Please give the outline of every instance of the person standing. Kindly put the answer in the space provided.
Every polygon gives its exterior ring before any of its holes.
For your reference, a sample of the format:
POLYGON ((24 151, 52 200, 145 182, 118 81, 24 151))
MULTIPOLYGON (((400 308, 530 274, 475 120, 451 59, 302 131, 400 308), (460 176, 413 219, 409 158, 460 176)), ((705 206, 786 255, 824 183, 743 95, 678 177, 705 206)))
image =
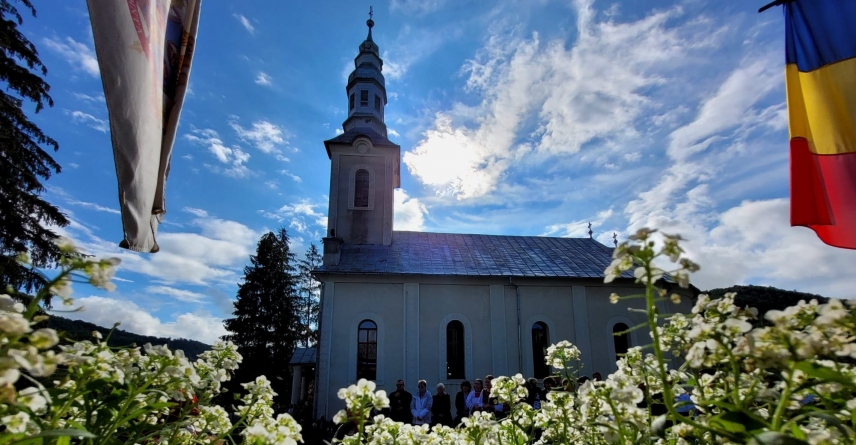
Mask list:
POLYGON ((452 426, 451 409, 451 403, 450 396, 445 391, 445 387, 443 383, 438 383, 436 387, 436 393, 433 397, 432 406, 432 425, 438 425, 452 426))
POLYGON ((389 395, 390 405, 390 417, 393 421, 409 424, 412 422, 412 416, 410 408, 413 395, 405 390, 405 384, 403 380, 398 380, 396 384, 396 390, 389 395))
POLYGON ((473 412, 483 410, 487 397, 487 393, 484 391, 483 384, 481 379, 475 379, 473 385, 473 390, 468 394, 465 406, 471 416, 473 412))
POLYGON ((461 390, 456 395, 455 405, 456 409, 456 416, 454 420, 454 424, 456 425, 460 423, 462 418, 469 416, 469 411, 467 407, 467 398, 472 389, 470 382, 465 380, 461 384, 461 390))
POLYGON ((412 399, 410 405, 410 409, 412 416, 412 424, 414 425, 431 424, 431 412, 433 401, 431 394, 427 392, 427 382, 424 380, 419 380, 417 385, 418 389, 417 394, 412 399))

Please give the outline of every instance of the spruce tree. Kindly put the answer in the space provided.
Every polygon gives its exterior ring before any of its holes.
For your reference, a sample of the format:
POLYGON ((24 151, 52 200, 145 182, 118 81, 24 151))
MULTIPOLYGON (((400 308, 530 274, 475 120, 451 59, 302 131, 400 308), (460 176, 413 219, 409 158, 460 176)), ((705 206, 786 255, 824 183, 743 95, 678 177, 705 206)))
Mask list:
POLYGON ((280 396, 278 402, 282 404, 287 402, 291 386, 288 362, 299 337, 299 298, 295 281, 294 254, 290 252, 288 234, 282 227, 276 233, 270 232, 262 236, 257 247, 256 255, 250 257, 251 264, 244 268, 244 282, 239 285, 232 318, 225 320, 225 329, 231 333, 222 338, 236 344, 244 359, 239 371, 234 380, 236 384, 250 381, 261 375, 266 375, 271 382, 274 389, 280 396))
MULTIPOLYGON (((53 225, 61 227, 68 225, 69 221, 58 209, 41 198, 44 188, 41 182, 62 169, 45 148, 57 150, 58 144, 29 119, 24 109, 25 104, 33 103, 35 113, 41 111, 45 105, 54 106, 49 93, 50 86, 41 78, 48 72, 40 60, 35 45, 26 38, 18 28, 24 21, 17 8, 8 0, 0 0, 0 81, 5 82, 5 88, 0 88, 0 172, 0 293, 8 286, 29 292, 44 283, 44 278, 36 271, 21 266, 15 259, 19 252, 29 252, 36 267, 51 267, 60 259, 62 254, 55 244, 57 235, 46 227, 53 225)), ((36 12, 29 0, 16 1, 35 16, 36 12)))
POLYGON ((314 244, 310 244, 309 248, 305 254, 305 258, 299 261, 298 269, 299 273, 299 279, 298 284, 300 299, 301 336, 300 340, 303 347, 308 347, 317 343, 317 330, 321 283, 315 279, 311 272, 322 265, 322 257, 314 244))

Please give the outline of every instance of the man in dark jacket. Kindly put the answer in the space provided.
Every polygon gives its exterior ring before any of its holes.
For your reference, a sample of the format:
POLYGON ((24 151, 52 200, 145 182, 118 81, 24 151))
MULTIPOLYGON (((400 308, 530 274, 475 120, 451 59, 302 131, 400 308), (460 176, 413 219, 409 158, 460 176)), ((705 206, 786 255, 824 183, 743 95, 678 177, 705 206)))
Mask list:
POLYGON ((412 394, 406 391, 403 379, 396 382, 396 390, 389 395, 390 405, 390 418, 395 421, 410 424, 412 421, 412 415, 410 410, 410 406, 412 399, 412 394))

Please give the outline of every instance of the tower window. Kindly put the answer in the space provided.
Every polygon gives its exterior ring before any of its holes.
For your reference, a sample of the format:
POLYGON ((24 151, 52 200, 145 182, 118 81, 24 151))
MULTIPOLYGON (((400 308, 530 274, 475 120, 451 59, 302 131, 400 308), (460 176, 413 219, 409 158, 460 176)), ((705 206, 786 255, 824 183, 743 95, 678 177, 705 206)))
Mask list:
POLYGON ((353 207, 369 207, 370 180, 370 175, 368 171, 364 169, 360 169, 355 173, 354 202, 353 207))
POLYGON ((355 105, 355 95, 353 92, 350 96, 349 101, 349 110, 350 110, 354 109, 355 105))
POLYGON ((369 94, 368 90, 362 90, 361 93, 360 102, 360 106, 363 107, 368 107, 369 105, 369 94))
POLYGON ((374 97, 374 106, 375 110, 380 111, 381 107, 381 103, 380 96, 376 95, 374 97))
POLYGON ((359 324, 358 331, 357 372, 357 379, 364 378, 368 380, 375 380, 377 376, 377 350, 378 346, 377 341, 377 337, 378 331, 376 323, 370 320, 364 320, 359 324))
POLYGON ((630 342, 629 332, 626 332, 630 329, 625 323, 616 323, 613 327, 613 335, 614 347, 616 355, 616 361, 627 352, 631 345, 630 342))
POLYGON ((446 339, 447 343, 446 366, 446 379, 461 379, 465 378, 464 327, 461 321, 455 320, 448 322, 446 339))
POLYGON ((549 344, 549 335, 548 328, 544 322, 535 322, 532 327, 532 349, 533 359, 534 377, 539 378, 543 378, 549 375, 550 369, 546 362, 546 351, 549 344))

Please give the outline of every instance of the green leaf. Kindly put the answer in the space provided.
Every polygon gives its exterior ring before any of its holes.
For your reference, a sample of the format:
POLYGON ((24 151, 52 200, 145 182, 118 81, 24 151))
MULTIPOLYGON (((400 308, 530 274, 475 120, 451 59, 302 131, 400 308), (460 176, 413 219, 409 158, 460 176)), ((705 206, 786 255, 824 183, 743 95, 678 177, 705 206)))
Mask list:
POLYGON ((792 424, 791 427, 791 431, 794 437, 801 440, 806 440, 806 436, 804 432, 801 430, 797 424, 792 424))
POLYGON ((62 436, 57 440, 56 445, 70 445, 70 436, 62 436))
POLYGON ((780 432, 771 431, 767 431, 754 436, 755 441, 761 445, 808 445, 808 443, 804 440, 793 437, 780 432))
POLYGON ((850 387, 854 386, 853 380, 836 370, 810 361, 804 361, 797 363, 795 368, 805 373, 809 376, 819 380, 830 382, 835 382, 850 387))
POLYGON ((31 436, 31 438, 46 437, 69 437, 92 438, 98 437, 91 433, 84 430, 74 429, 58 429, 52 430, 44 431, 38 434, 31 436))
POLYGON ((737 411, 730 411, 714 416, 709 421, 709 426, 731 433, 744 434, 753 431, 763 429, 765 425, 745 413, 737 411))

